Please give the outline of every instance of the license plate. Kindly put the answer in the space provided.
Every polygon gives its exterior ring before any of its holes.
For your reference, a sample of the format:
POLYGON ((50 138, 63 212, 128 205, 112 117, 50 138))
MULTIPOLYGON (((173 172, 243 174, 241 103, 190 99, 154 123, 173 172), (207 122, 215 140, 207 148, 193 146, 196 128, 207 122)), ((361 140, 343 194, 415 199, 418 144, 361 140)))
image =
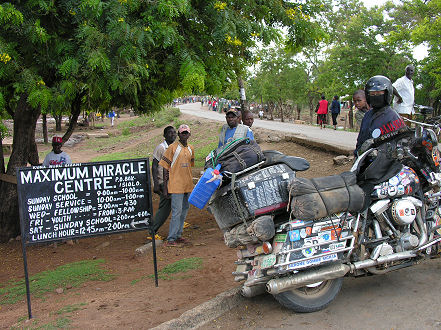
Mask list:
POLYGON ((309 266, 316 265, 320 264, 324 262, 336 260, 338 259, 338 257, 336 253, 331 254, 323 256, 319 256, 311 259, 306 260, 302 260, 292 263, 287 266, 287 269, 290 270, 307 267, 309 266))

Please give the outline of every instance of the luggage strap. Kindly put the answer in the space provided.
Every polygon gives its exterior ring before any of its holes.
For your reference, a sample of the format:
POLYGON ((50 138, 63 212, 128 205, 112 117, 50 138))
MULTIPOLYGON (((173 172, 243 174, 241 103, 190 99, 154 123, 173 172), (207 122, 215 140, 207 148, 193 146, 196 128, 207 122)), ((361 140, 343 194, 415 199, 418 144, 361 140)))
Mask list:
MULTIPOLYGON (((181 145, 178 144, 178 145, 175 152, 173 156, 172 162, 170 166, 170 170, 172 168, 178 157, 182 149, 181 145)), ((190 146, 187 146, 188 151, 189 149, 190 155, 192 155, 192 152, 190 146)))
POLYGON ((240 218, 242 219, 246 227, 248 225, 246 221, 246 217, 244 214, 235 192, 235 185, 236 173, 232 173, 231 182, 231 192, 233 199, 234 202, 239 213, 240 218))
MULTIPOLYGON (((322 195, 316 184, 314 179, 310 179, 311 183, 313 184, 321 199, 325 207, 327 215, 330 220, 333 227, 334 232, 337 238, 337 241, 340 242, 340 236, 337 231, 335 225, 328 208, 322 195)), ((345 180, 343 178, 343 182, 344 180, 347 189, 347 185, 345 180)), ((348 189, 347 190, 348 192, 348 189)))

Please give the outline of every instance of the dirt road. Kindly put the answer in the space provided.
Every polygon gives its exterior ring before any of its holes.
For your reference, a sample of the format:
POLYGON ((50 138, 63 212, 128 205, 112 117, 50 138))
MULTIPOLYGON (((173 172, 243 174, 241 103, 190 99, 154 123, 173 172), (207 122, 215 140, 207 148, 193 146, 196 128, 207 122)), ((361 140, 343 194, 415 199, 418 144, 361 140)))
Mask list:
POLYGON ((383 275, 355 279, 351 278, 345 279, 342 290, 333 303, 325 310, 309 314, 296 314, 287 309, 282 307, 269 295, 265 295, 248 300, 245 304, 231 311, 203 328, 208 329, 218 328, 227 329, 240 329, 251 328, 255 329, 276 328, 315 329, 441 329, 441 315, 439 308, 441 301, 440 291, 441 287, 440 275, 441 271, 441 259, 433 259, 420 265, 383 275))
MULTIPOLYGON (((302 139, 309 141, 318 141, 330 147, 336 146, 342 150, 347 150, 351 153, 355 148, 358 133, 340 130, 326 129, 321 129, 316 126, 298 124, 278 121, 262 120, 255 118, 253 126, 253 129, 260 128, 281 132, 288 133, 302 139)), ((218 121, 225 122, 225 115, 213 111, 209 111, 207 107, 201 107, 199 102, 191 103, 179 105, 181 112, 190 115, 218 121)))

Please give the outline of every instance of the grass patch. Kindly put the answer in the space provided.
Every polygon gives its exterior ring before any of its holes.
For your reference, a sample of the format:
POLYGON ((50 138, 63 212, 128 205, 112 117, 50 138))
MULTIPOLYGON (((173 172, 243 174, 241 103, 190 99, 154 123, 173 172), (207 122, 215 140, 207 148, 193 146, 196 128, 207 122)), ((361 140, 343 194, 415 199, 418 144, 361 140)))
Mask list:
POLYGON ((111 161, 118 160, 131 159, 135 158, 132 152, 116 152, 114 153, 108 154, 104 154, 93 158, 91 161, 92 162, 111 161))
MULTIPOLYGON (((29 278, 30 284, 30 290, 33 295, 40 298, 44 298, 45 293, 53 291, 59 287, 65 288, 68 286, 76 287, 87 281, 110 281, 115 276, 100 268, 99 265, 104 263, 105 259, 98 259, 96 260, 85 260, 60 266, 53 270, 44 271, 34 275, 29 278)), ((0 284, 0 305, 7 304, 13 304, 25 298, 26 291, 24 278, 21 280, 12 280, 4 284, 0 284)))
POLYGON ((172 126, 177 127, 180 125, 181 121, 179 120, 180 112, 179 108, 169 107, 164 107, 164 109, 151 115, 153 121, 155 126, 157 127, 161 127, 167 125, 174 125, 172 126))
MULTIPOLYGON (((201 147, 195 148, 195 167, 204 167, 205 163, 205 159, 206 157, 212 150, 217 148, 218 144, 218 139, 216 136, 214 139, 216 141, 212 141, 208 144, 201 147)), ((214 140, 213 139, 209 139, 212 140, 214 140)))
MULTIPOLYGON (((191 275, 184 275, 176 276, 180 273, 185 273, 191 270, 198 269, 202 268, 203 259, 198 257, 193 257, 191 258, 185 258, 175 262, 166 266, 162 269, 158 271, 158 277, 161 279, 166 280, 183 279, 191 277, 191 275)), ((150 274, 148 278, 154 278, 154 274, 150 274)))
POLYGON ((67 305, 55 312, 53 313, 59 315, 64 314, 71 313, 75 311, 80 310, 82 307, 87 305, 87 303, 78 303, 80 304, 67 305))
POLYGON ((109 138, 99 138, 89 139, 87 142, 88 146, 87 147, 97 151, 99 151, 116 145, 126 143, 134 137, 130 134, 128 135, 116 134, 118 135, 110 136, 109 134, 109 138))
POLYGON ((131 134, 130 128, 128 127, 127 127, 122 130, 122 134, 123 136, 127 136, 131 134))

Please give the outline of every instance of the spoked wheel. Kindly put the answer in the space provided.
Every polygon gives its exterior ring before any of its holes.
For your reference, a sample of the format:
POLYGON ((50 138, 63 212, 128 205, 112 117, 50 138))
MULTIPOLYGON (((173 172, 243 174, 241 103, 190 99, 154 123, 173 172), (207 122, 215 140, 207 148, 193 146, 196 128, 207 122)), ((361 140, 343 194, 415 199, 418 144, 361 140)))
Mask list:
POLYGON ((341 288, 343 280, 343 278, 339 278, 337 279, 329 280, 312 284, 280 293, 273 296, 283 306, 296 312, 305 313, 318 311, 323 309, 331 303, 335 299, 341 288))

